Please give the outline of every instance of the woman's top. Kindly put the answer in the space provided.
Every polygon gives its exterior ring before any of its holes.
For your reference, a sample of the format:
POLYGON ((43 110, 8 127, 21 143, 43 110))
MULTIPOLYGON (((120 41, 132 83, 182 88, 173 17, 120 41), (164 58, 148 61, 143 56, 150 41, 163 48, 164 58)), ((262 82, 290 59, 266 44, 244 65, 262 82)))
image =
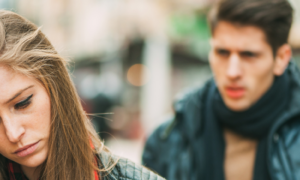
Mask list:
MULTIPOLYGON (((102 180, 166 180, 155 173, 144 167, 140 165, 138 165, 129 160, 125 158, 121 158, 119 157, 106 152, 102 152, 100 155, 100 159, 105 168, 107 168, 111 161, 113 162, 117 162, 117 164, 113 167, 111 171, 101 173, 102 180)), ((104 167, 100 167, 98 168, 102 168, 104 167)))
MULTIPOLYGON (((100 172, 100 177, 102 177, 101 180, 163 180, 165 179, 142 166, 136 164, 127 159, 115 156, 110 153, 102 151, 98 156, 101 162, 99 166, 100 169, 108 169, 108 171, 104 172, 100 172), (110 170, 110 166, 112 167, 110 170)), ((28 180, 28 179, 24 174, 21 169, 20 165, 14 162, 10 161, 8 161, 8 172, 9 180, 28 180)), ((95 179, 99 177, 97 173, 93 173, 95 174, 95 179)))

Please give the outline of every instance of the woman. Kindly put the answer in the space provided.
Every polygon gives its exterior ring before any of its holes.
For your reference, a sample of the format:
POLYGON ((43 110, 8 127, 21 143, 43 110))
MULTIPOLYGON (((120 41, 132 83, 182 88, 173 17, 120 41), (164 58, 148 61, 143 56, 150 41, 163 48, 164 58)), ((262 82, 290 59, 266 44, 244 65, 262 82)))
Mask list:
POLYGON ((117 158, 109 153, 97 136, 84 111, 66 68, 66 61, 55 50, 43 33, 32 23, 13 12, 1 10, 0 15, 0 143, 0 179, 21 180, 62 180, 127 179, 163 179, 155 174, 124 159, 117 158))

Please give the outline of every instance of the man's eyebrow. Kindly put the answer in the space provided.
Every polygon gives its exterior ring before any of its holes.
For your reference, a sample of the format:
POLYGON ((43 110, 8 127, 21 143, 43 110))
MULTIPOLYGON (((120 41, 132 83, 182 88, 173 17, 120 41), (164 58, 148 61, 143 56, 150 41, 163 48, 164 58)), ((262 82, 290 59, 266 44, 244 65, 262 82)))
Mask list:
POLYGON ((21 93, 28 89, 33 87, 35 85, 32 85, 28 86, 28 87, 21 90, 12 97, 12 98, 5 102, 5 104, 7 104, 14 100, 16 98, 21 94, 23 94, 21 93))
POLYGON ((227 49, 227 48, 221 45, 217 45, 213 47, 216 49, 227 49))
POLYGON ((216 48, 213 50, 218 51, 224 51, 229 52, 231 51, 225 48, 216 48))

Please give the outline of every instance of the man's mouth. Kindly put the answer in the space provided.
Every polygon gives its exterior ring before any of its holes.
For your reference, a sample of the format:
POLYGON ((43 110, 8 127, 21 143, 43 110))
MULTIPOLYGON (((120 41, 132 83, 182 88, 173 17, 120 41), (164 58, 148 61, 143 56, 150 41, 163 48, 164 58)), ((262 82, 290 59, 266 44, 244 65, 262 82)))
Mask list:
POLYGON ((243 97, 246 91, 245 92, 245 88, 241 87, 226 87, 225 89, 226 95, 233 99, 238 99, 243 97))

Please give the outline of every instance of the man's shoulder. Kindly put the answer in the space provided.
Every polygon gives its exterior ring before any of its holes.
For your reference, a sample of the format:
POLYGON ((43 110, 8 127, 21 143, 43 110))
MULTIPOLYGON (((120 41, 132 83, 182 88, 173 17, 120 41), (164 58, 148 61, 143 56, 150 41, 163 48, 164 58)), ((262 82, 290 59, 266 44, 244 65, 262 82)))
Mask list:
POLYGON ((281 126, 277 132, 274 136, 274 141, 275 141, 280 138, 284 143, 286 148, 291 148, 289 147, 297 146, 300 151, 300 114, 299 114, 287 122, 281 125, 281 126))
POLYGON ((198 122, 202 120, 200 119, 195 120, 196 116, 202 113, 201 108, 203 106, 203 102, 209 87, 213 84, 213 80, 208 80, 203 86, 189 89, 178 95, 176 99, 173 104, 174 114, 170 117, 163 123, 157 128, 155 130, 149 137, 147 141, 146 147, 149 146, 156 146, 162 144, 168 146, 172 143, 178 143, 183 140, 184 136, 187 132, 183 132, 189 128, 185 128, 192 124, 193 124, 193 120, 198 122))
POLYGON ((188 154, 191 141, 191 137, 193 132, 197 131, 196 127, 201 124, 201 119, 199 116, 202 112, 201 108, 203 105, 203 101, 205 98, 205 94, 207 90, 212 83, 211 81, 207 81, 203 86, 196 88, 191 89, 181 94, 176 100, 173 107, 174 109, 174 114, 167 121, 162 124, 149 136, 145 145, 143 154, 142 159, 144 165, 148 167, 153 169, 166 178, 168 176, 169 168, 178 168, 181 162, 187 161, 190 159, 185 156, 188 154), (183 159, 179 162, 177 161, 181 158, 183 159))
POLYGON ((271 144, 271 148, 269 148, 269 153, 271 165, 270 167, 273 175, 276 179, 300 179, 300 154, 299 156, 300 148, 300 117, 298 116, 292 120, 282 125, 279 130, 274 135, 273 133, 271 144))
POLYGON ((144 147, 143 155, 142 157, 143 165, 145 165, 148 167, 152 168, 150 164, 153 162, 161 162, 170 155, 169 153, 173 146, 175 140, 176 141, 175 144, 179 144, 177 143, 176 143, 179 139, 174 137, 176 136, 180 136, 178 132, 174 132, 174 126, 176 126, 176 121, 172 118, 162 124, 156 129, 154 131, 148 138, 144 147), (170 138, 170 133, 172 133, 172 138, 170 138))

